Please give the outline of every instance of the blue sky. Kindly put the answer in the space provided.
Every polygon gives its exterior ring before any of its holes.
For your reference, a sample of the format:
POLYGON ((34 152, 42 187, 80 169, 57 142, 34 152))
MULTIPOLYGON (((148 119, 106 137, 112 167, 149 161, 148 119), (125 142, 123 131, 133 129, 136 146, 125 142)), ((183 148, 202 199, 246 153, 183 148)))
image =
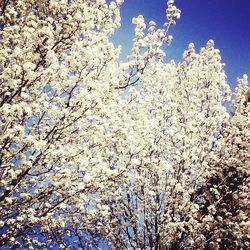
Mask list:
MULTIPOLYGON (((181 61, 183 52, 187 47, 189 42, 193 42, 198 50, 210 39, 214 39, 216 48, 220 49, 223 61, 226 65, 225 70, 228 77, 228 81, 233 90, 236 84, 236 78, 246 73, 250 76, 250 0, 176 0, 175 4, 182 12, 181 19, 177 20, 177 25, 169 31, 175 37, 171 46, 166 48, 167 60, 173 59, 177 61, 181 61)), ((131 23, 132 17, 142 14, 147 22, 155 19, 160 29, 165 21, 164 17, 167 0, 125 0, 121 10, 122 22, 122 27, 118 30, 113 38, 116 44, 121 44, 123 47, 123 56, 127 54, 130 49, 134 26, 131 23)))

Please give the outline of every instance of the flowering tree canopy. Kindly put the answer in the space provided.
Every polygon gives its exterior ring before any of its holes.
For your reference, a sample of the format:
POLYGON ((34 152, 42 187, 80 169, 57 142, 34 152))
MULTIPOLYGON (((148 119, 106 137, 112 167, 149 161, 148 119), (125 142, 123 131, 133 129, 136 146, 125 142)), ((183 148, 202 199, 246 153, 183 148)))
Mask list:
POLYGON ((112 249, 245 249, 250 246, 249 200, 250 126, 250 91, 247 76, 239 79, 235 94, 231 94, 219 52, 211 39, 199 52, 191 42, 184 54, 182 63, 164 62, 164 44, 170 44, 172 40, 169 29, 180 16, 180 11, 174 4, 174 0, 167 1, 166 22, 160 30, 152 20, 147 25, 141 15, 131 20, 135 25, 135 35, 131 52, 125 63, 119 60, 121 48, 116 48, 109 39, 120 25, 120 10, 123 0, 108 3, 104 0, 2 0, 0 8, 0 134, 0 246, 13 248, 46 249, 55 246, 61 249, 102 249, 103 244, 112 249), (225 100, 232 104, 231 113, 226 109, 225 100))

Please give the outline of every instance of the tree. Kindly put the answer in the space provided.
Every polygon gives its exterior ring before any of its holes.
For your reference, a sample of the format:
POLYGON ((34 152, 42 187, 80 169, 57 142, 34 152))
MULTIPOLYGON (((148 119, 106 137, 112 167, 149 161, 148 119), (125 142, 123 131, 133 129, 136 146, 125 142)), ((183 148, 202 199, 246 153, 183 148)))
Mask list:
POLYGON ((119 10, 123 0, 118 0, 107 5, 105 0, 53 0, 49 1, 19 0, 2 1, 0 25, 1 30, 0 59, 0 130, 1 134, 0 165, 0 246, 42 249, 56 246, 62 249, 100 249, 103 243, 114 249, 221 249, 225 246, 235 249, 249 245, 247 235, 249 211, 247 207, 249 183, 249 139, 249 88, 246 77, 240 81, 233 104, 234 112, 231 118, 223 104, 231 95, 219 53, 211 39, 197 54, 192 42, 183 54, 184 60, 180 63, 164 63, 164 43, 171 44, 172 36, 168 35, 169 29, 180 15, 180 11, 175 7, 173 0, 169 0, 166 12, 167 21, 163 29, 157 29, 153 20, 147 26, 142 15, 132 20, 135 25, 135 36, 131 53, 126 62, 119 61, 120 47, 116 48, 109 39, 120 24, 119 10))
POLYGON ((206 236, 206 248, 219 249, 244 249, 248 247, 250 243, 247 234, 249 230, 249 156, 249 148, 250 144, 249 137, 249 130, 250 126, 249 111, 250 106, 248 97, 249 93, 248 77, 244 74, 243 78, 238 80, 238 84, 235 95, 233 99, 233 111, 231 119, 224 127, 220 142, 220 149, 218 149, 217 157, 210 162, 212 174, 208 179, 206 184, 201 187, 196 194, 197 200, 200 205, 200 211, 202 216, 210 215, 214 218, 205 226, 203 231, 206 236))
MULTIPOLYGON (((105 180, 110 178, 114 175, 113 171, 102 172, 97 170, 99 165, 98 160, 94 156, 106 149, 105 142, 105 124, 108 119, 108 109, 112 110, 119 93, 115 88, 118 76, 115 70, 119 51, 108 40, 115 28, 119 26, 119 1, 114 5, 107 6, 104 1, 28 1, 5 1, 1 21, 0 67, 1 71, 1 98, 0 102, 1 110, 1 193, 0 197, 1 207, 1 228, 0 245, 29 246, 37 242, 36 238, 39 232, 43 235, 49 232, 48 240, 65 224, 65 214, 70 214, 71 204, 77 202, 78 209, 84 209, 87 192, 95 192, 95 188, 99 188, 105 180), (90 183, 92 177, 99 178, 96 187, 90 183)), ((109 163, 103 161, 102 165, 105 170, 109 163)))

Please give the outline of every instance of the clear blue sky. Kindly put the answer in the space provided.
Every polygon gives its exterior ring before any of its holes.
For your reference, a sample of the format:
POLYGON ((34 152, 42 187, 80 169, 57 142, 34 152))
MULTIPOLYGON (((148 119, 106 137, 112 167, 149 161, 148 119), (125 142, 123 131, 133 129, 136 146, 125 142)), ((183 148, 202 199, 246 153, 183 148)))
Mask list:
MULTIPOLYGON (((181 61, 183 52, 187 47, 190 42, 194 42, 197 50, 204 46, 209 39, 214 39, 216 48, 220 49, 223 61, 226 65, 225 70, 228 77, 228 81, 233 90, 236 83, 236 78, 247 72, 250 78, 250 0, 176 0, 175 4, 182 12, 181 19, 177 20, 177 25, 170 30, 170 34, 174 35, 174 40, 171 46, 166 48, 167 60, 173 59, 177 61, 181 61)), ((147 22, 151 20, 155 20, 160 28, 165 21, 164 17, 167 0, 125 0, 121 10, 122 22, 122 27, 118 30, 113 38, 116 44, 121 44, 123 47, 123 56, 127 54, 130 49, 134 26, 131 23, 132 17, 142 14, 147 22)))

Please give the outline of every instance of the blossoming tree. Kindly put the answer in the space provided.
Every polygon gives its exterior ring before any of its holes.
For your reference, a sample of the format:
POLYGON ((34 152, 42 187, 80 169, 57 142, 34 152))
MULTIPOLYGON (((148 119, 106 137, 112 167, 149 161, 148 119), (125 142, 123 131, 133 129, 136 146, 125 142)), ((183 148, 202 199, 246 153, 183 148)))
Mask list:
POLYGON ((249 247, 249 178, 249 130, 250 126, 249 111, 249 86, 247 77, 245 74, 243 78, 238 80, 238 84, 235 95, 233 99, 233 110, 230 122, 225 123, 216 157, 210 162, 211 166, 211 175, 207 180, 206 184, 201 187, 196 194, 197 200, 200 206, 200 211, 202 216, 210 215, 211 221, 204 226, 203 232, 206 238, 205 247, 213 249, 244 249, 249 247))
POLYGON ((116 48, 109 39, 121 23, 119 11, 123 1, 119 0, 109 3, 104 0, 52 0, 48 1, 20 0, 3 0, 1 4, 0 31, 0 136, 0 246, 17 248, 46 249, 55 246, 61 249, 102 249, 105 244, 111 249, 239 249, 249 246, 249 220, 248 196, 249 190, 249 88, 247 76, 240 80, 233 102, 233 114, 229 115, 223 103, 232 98, 219 53, 211 39, 198 53, 192 43, 184 53, 182 63, 165 63, 163 45, 171 43, 172 38, 169 34, 169 29, 181 15, 173 0, 167 2, 166 21, 162 29, 157 29, 154 20, 147 25, 142 15, 132 20, 135 25, 135 36, 131 53, 126 62, 119 61, 120 47, 116 48))

